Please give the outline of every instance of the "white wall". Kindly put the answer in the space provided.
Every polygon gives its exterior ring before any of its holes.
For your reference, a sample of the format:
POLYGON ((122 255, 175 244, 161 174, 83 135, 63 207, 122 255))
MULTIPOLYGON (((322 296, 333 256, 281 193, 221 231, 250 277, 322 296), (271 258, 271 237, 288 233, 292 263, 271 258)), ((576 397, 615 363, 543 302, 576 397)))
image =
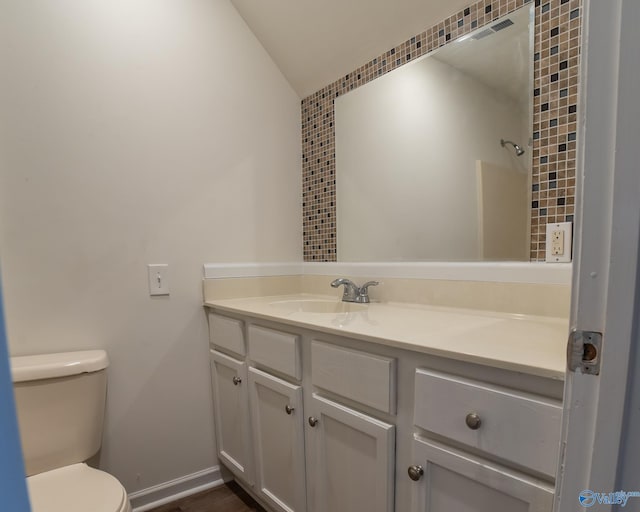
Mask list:
POLYGON ((453 261, 479 259, 477 218, 476 159, 512 168, 517 172, 525 172, 530 152, 518 159, 511 147, 501 148, 500 138, 511 139, 525 146, 528 135, 521 133, 523 126, 522 117, 528 118, 513 101, 458 70, 432 57, 402 66, 336 100, 337 221, 338 260, 343 261, 367 261, 428 260, 453 261))
POLYGON ((107 417, 101 465, 120 479, 131 492, 215 465, 205 314, 202 309, 201 279, 203 262, 301 261, 300 148, 299 99, 227 0, 4 0, 0 6, 0 235, 10 348, 13 355, 105 347, 111 360, 107 417), (171 297, 152 299, 147 295, 146 263, 170 263, 171 297))

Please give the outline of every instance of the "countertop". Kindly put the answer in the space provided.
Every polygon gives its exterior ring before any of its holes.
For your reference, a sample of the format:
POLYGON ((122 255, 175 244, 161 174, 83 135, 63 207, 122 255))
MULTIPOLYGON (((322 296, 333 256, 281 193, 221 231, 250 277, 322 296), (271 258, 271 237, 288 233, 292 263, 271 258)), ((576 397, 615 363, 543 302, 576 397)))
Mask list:
POLYGON ((298 294, 283 296, 258 297, 205 301, 205 306, 224 312, 234 313, 399 348, 558 380, 564 380, 566 364, 566 342, 570 324, 567 319, 441 307, 393 302, 357 305, 357 311, 333 313, 316 313, 301 311, 287 305, 287 301, 339 301, 333 296, 298 294))

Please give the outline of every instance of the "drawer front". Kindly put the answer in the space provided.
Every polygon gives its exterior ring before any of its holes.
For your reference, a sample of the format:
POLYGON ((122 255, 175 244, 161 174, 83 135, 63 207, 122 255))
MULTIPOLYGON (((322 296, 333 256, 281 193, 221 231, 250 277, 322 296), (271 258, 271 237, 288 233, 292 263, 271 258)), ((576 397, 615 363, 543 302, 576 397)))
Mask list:
POLYGON ((244 341, 243 326, 243 321, 227 317, 213 313, 209 313, 209 325, 210 341, 213 346, 225 349, 239 355, 246 356, 246 350, 244 341))
POLYGON ((295 335, 253 325, 249 325, 248 330, 249 356, 253 361, 270 369, 299 380, 301 379, 301 369, 299 341, 299 337, 295 335))
POLYGON ((394 359, 343 348, 317 341, 312 341, 312 383, 316 386, 336 394, 392 415, 396 413, 396 363, 394 359))
POLYGON ((417 369, 415 380, 415 425, 424 429, 449 438, 552 477, 555 476, 560 436, 562 408, 560 404, 548 399, 521 394, 509 390, 427 370, 417 369), (479 418, 479 425, 474 424, 479 418))

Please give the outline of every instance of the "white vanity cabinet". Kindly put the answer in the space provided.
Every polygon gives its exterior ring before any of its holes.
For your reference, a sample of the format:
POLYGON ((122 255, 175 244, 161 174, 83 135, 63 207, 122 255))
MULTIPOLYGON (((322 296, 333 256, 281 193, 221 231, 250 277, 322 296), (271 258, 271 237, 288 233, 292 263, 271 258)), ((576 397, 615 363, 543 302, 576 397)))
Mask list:
POLYGON ((306 408, 310 428, 307 435, 309 455, 308 459, 314 468, 310 473, 310 498, 314 511, 348 512, 356 510, 366 510, 372 512, 390 512, 394 511, 395 426, 363 412, 364 408, 373 409, 385 416, 396 413, 396 360, 314 339, 310 343, 310 376, 312 392, 306 408), (345 399, 350 405, 340 404, 345 399))
POLYGON ((245 323, 241 320, 209 312, 210 343, 214 348, 211 353, 212 382, 218 454, 221 460, 241 483, 254 489, 260 499, 274 510, 280 512, 306 512, 306 489, 302 386, 294 382, 300 378, 300 352, 298 336, 245 323), (229 355, 221 351, 234 353, 229 355))
POLYGON ((247 365, 245 361, 246 348, 244 336, 244 322, 238 319, 212 313, 209 313, 209 330, 211 347, 210 356, 214 412, 214 422, 216 430, 218 454, 219 458, 235 476, 249 485, 253 485, 253 471, 254 467, 253 452, 251 445, 247 365))
POLYGON ((260 498, 274 510, 280 512, 305 512, 307 508, 306 487, 303 392, 300 382, 301 374, 300 336, 250 323, 246 323, 248 351, 251 421, 255 456, 255 488, 260 498))
POLYGON ((292 325, 241 315, 236 318, 210 311, 212 368, 218 449, 221 462, 231 470, 241 484, 272 512, 491 512, 551 512, 560 435, 562 381, 449 359, 292 325))
POLYGON ((412 512, 492 512, 498 509, 513 512, 552 512, 554 486, 532 474, 553 479, 558 455, 562 409, 560 403, 546 398, 431 370, 418 368, 415 373, 415 389, 414 424, 417 430, 413 442, 413 463, 406 471, 413 482, 412 512), (511 462, 521 469, 511 469, 491 458, 511 462), (434 434, 445 441, 436 441, 431 438, 434 434))

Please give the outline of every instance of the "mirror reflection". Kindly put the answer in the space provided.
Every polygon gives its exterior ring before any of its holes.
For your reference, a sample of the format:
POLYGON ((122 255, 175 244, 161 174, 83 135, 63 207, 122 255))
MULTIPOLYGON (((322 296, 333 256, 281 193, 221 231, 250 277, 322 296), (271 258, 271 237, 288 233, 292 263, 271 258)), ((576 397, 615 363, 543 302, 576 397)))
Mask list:
POLYGON ((532 11, 528 6, 336 99, 335 104, 336 132, 337 241, 339 261, 418 261, 529 260, 529 229, 532 105, 532 11))

